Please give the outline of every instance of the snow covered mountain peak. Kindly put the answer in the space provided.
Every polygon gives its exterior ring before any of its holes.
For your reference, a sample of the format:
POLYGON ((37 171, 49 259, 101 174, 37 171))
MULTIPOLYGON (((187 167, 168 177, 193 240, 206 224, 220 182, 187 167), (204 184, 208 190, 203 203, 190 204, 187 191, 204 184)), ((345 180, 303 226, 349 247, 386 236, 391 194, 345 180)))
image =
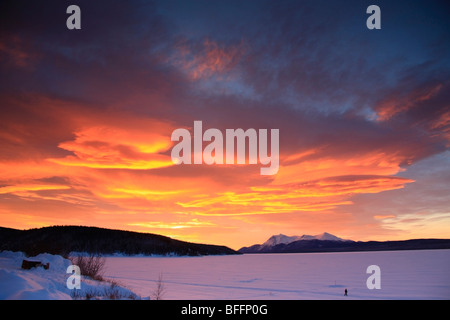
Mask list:
POLYGON ((322 240, 340 241, 346 241, 343 239, 326 232, 323 233, 315 236, 314 235, 315 239, 322 240))
POLYGON ((266 242, 264 242, 263 246, 274 246, 280 244, 286 244, 299 240, 301 240, 299 236, 288 236, 281 234, 277 235, 274 235, 269 238, 266 242))
POLYGON ((349 241, 351 240, 346 240, 338 237, 326 232, 323 232, 323 233, 316 235, 289 236, 282 234, 274 235, 270 237, 267 241, 262 244, 262 246, 267 246, 265 247, 274 246, 280 244, 288 244, 295 241, 302 240, 318 240, 341 241, 349 241))

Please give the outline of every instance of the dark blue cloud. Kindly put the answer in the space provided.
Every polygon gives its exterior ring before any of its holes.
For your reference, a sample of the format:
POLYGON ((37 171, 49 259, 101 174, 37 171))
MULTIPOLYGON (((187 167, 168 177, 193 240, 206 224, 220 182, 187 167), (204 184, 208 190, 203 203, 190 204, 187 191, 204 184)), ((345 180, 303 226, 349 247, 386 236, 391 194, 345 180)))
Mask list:
POLYGON ((373 3, 366 1, 96 1, 74 1, 82 9, 82 30, 68 31, 65 25, 67 1, 6 1, 2 3, 0 64, 2 71, 0 92, 5 95, 33 93, 86 103, 95 108, 122 108, 126 111, 161 117, 185 125, 190 125, 194 119, 204 119, 229 128, 234 123, 242 127, 273 126, 283 128, 289 137, 286 144, 300 147, 325 144, 345 149, 347 139, 352 138, 352 149, 376 147, 381 148, 384 142, 391 147, 411 151, 410 144, 400 146, 406 137, 418 144, 422 157, 445 149, 445 137, 431 133, 431 124, 445 113, 447 80, 450 74, 448 5, 441 1, 376 1, 382 12, 382 30, 366 29, 366 7, 373 3), (238 47, 240 52, 223 74, 213 74, 193 81, 187 72, 179 52, 181 44, 187 49, 195 67, 202 64, 196 60, 207 56, 206 40, 227 53, 238 47), (400 104, 416 97, 414 93, 440 84, 445 87, 439 95, 396 114, 396 118, 384 123, 375 121, 381 105, 393 97, 404 97, 395 102, 400 104), (23 66, 14 61, 14 54, 23 53, 23 66), (410 126, 420 119, 427 119, 421 126, 410 126))

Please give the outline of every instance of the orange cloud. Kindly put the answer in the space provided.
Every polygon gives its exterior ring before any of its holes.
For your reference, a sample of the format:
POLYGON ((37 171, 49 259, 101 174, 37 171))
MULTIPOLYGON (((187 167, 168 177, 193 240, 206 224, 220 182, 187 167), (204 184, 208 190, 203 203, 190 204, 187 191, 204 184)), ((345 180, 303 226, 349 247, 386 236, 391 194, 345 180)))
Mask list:
POLYGON ((303 212, 315 212, 330 210, 338 206, 353 204, 348 198, 356 194, 375 193, 402 188, 407 183, 413 182, 413 180, 395 177, 375 176, 348 176, 344 177, 333 177, 315 181, 288 184, 274 188, 269 187, 251 187, 251 192, 228 192, 212 194, 206 197, 185 202, 176 202, 184 208, 196 209, 196 214, 208 216, 237 216, 261 214, 271 214, 303 212))
POLYGON ((403 188, 405 184, 414 182, 414 180, 404 178, 385 176, 340 176, 336 177, 332 177, 306 184, 309 185, 310 189, 315 191, 317 195, 325 196, 332 195, 346 195, 360 193, 378 193, 384 191, 403 188))
POLYGON ((67 156, 63 158, 54 158, 48 160, 55 163, 66 166, 77 166, 102 169, 134 169, 139 170, 159 168, 174 165, 169 155, 160 154, 169 149, 171 145, 170 136, 167 132, 169 130, 157 131, 161 128, 162 124, 148 119, 144 131, 142 127, 137 128, 128 126, 100 125, 89 127, 85 127, 75 132, 75 140, 63 142, 59 144, 60 148, 74 153, 74 156, 67 156))
POLYGON ((367 175, 390 176, 404 170, 400 167, 400 163, 405 160, 405 156, 394 153, 388 154, 382 151, 374 151, 370 153, 350 156, 338 156, 331 157, 329 156, 319 157, 315 159, 307 160, 292 164, 282 162, 278 174, 274 177, 273 185, 283 185, 291 183, 306 181, 313 181, 329 177, 340 176, 362 176, 367 175))
POLYGON ((377 113, 377 120, 382 121, 388 120, 397 114, 405 111, 412 108, 416 105, 421 102, 427 101, 440 92, 440 91, 443 86, 442 84, 437 84, 437 85, 427 88, 420 90, 415 91, 405 96, 397 96, 391 97, 385 100, 376 107, 377 113))
MULTIPOLYGON (((43 128, 19 123, 14 126, 14 131, 0 131, 1 137, 12 146, 20 145, 26 151, 40 140, 52 145, 50 154, 45 147, 26 159, 0 159, 0 212, 7 226, 20 227, 75 223, 153 232, 204 242, 226 243, 236 247, 243 243, 241 239, 227 239, 232 231, 242 234, 250 230, 265 237, 273 232, 274 227, 280 228, 279 232, 297 228, 303 232, 320 233, 325 226, 340 225, 339 218, 352 222, 352 214, 336 213, 338 208, 351 208, 355 195, 372 194, 402 188, 413 180, 394 176, 403 170, 400 164, 407 160, 401 151, 393 152, 378 149, 368 152, 359 151, 349 154, 329 153, 325 145, 305 150, 284 150, 280 158, 280 170, 274 177, 261 177, 257 166, 210 166, 204 165, 174 166, 170 158, 171 134, 175 127, 171 123, 151 118, 139 117, 122 112, 87 111, 83 106, 42 99, 37 104, 50 115, 57 110, 58 128, 52 135, 43 128), (319 220, 321 230, 314 228, 319 220), (41 135, 33 136, 33 130, 41 135)), ((227 64, 216 61, 214 72, 226 72, 227 64)), ((440 128, 448 123, 444 117, 436 126, 440 128)), ((375 223, 384 223, 390 219, 374 219, 375 223)))
MULTIPOLYGON (((11 207, 6 203, 0 205, 0 209, 5 211, 4 216, 11 220, 10 209, 16 210, 17 224, 23 226, 31 225, 35 222, 91 224, 116 228, 127 228, 139 231, 151 231, 184 239, 222 243, 230 230, 244 230, 251 227, 266 235, 274 225, 283 228, 293 228, 302 224, 302 229, 309 225, 308 219, 316 220, 323 215, 329 216, 330 222, 320 218, 321 224, 332 225, 332 219, 341 219, 343 215, 334 215, 333 211, 338 207, 345 207, 353 205, 352 196, 359 194, 370 194, 402 188, 413 180, 393 176, 402 170, 399 164, 405 160, 403 156, 379 151, 342 157, 321 156, 319 150, 300 151, 291 155, 287 153, 281 160, 279 174, 270 178, 262 178, 253 166, 173 166, 169 155, 171 126, 163 122, 147 119, 133 122, 133 127, 128 121, 106 118, 94 125, 87 119, 81 117, 74 120, 79 125, 72 140, 59 143, 59 147, 74 154, 66 157, 19 162, 0 162, 0 172, 4 186, 0 188, 0 195, 12 195, 33 201, 33 206, 11 207), (156 155, 170 162, 167 167, 158 169, 152 165, 151 158, 156 155), (65 177, 66 184, 42 182, 53 177, 65 177), (60 210, 71 212, 76 216, 65 219, 55 213, 60 210), (139 161, 149 161, 151 170, 139 170, 139 161), (35 218, 28 217, 30 210, 34 212, 35 218), (117 168, 117 170, 103 170, 106 168, 117 168), (55 206, 50 210, 46 209, 51 205, 55 206)), ((231 239, 226 241, 237 246, 240 241, 231 239)))
POLYGON ((10 194, 21 195, 26 194, 26 195, 32 192, 51 190, 67 190, 71 188, 69 186, 61 185, 46 185, 42 184, 40 185, 16 185, 12 186, 0 187, 0 194, 10 194))
POLYGON ((190 221, 182 222, 170 222, 170 223, 158 221, 147 222, 135 223, 130 223, 127 225, 131 226, 135 226, 147 228, 152 229, 182 229, 189 228, 208 227, 215 226, 215 224, 210 222, 200 221, 197 219, 191 219, 190 221))
POLYGON ((374 215, 373 218, 377 220, 381 220, 394 218, 397 216, 393 215, 374 215))

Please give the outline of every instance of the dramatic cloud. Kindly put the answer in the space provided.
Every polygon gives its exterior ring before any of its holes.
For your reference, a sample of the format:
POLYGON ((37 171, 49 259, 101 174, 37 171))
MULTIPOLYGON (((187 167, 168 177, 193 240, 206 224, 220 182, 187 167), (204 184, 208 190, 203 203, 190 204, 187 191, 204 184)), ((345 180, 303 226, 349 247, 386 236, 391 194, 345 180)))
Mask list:
POLYGON ((82 30, 67 30, 66 25, 68 1, 33 2, 17 0, 0 4, 0 147, 0 214, 3 226, 25 228, 56 224, 82 224, 159 233, 192 241, 226 244, 235 247, 261 242, 274 233, 296 234, 330 232, 344 238, 371 239, 426 237, 449 237, 448 149, 450 145, 450 57, 448 6, 439 1, 405 4, 380 0, 383 20, 381 30, 370 31, 365 26, 367 4, 360 1, 244 1, 78 1, 82 14, 82 30), (178 128, 187 128, 192 134, 194 120, 202 120, 204 129, 280 129, 279 172, 273 176, 260 176, 260 165, 175 165, 171 159, 171 133, 178 128))
POLYGON ((170 157, 159 153, 166 151, 171 147, 170 134, 171 131, 158 122, 149 120, 144 123, 138 119, 127 119, 134 124, 132 128, 117 127, 101 125, 81 129, 75 133, 75 140, 60 143, 58 148, 73 152, 76 156, 67 156, 61 159, 50 159, 50 161, 63 165, 70 166, 82 166, 92 168, 151 169, 174 165, 170 157))

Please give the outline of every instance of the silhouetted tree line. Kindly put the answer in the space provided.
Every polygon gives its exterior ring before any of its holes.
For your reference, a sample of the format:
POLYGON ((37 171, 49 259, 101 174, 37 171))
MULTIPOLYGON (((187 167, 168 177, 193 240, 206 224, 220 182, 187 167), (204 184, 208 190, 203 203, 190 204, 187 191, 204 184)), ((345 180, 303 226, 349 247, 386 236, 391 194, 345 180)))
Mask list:
POLYGON ((67 256, 70 252, 84 252, 92 254, 108 254, 121 253, 127 255, 131 255, 142 254, 146 255, 155 254, 165 255, 169 254, 193 256, 206 255, 238 254, 237 252, 227 247, 214 245, 200 244, 181 241, 160 235, 127 231, 106 229, 94 227, 74 226, 53 226, 35 229, 21 230, 0 227, 0 250, 22 251, 31 256, 45 252, 53 254, 58 254, 67 256))

